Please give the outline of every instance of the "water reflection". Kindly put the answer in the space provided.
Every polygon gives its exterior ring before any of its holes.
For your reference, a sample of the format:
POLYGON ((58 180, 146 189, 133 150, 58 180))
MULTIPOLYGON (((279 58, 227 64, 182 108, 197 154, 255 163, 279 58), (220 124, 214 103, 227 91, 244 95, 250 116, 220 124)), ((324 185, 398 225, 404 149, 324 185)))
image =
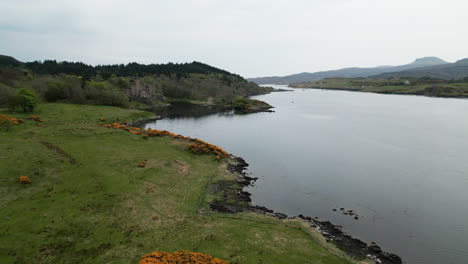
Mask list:
POLYGON ((180 102, 175 103, 170 104, 172 105, 161 107, 154 107, 151 111, 155 112, 160 116, 164 118, 174 119, 177 118, 194 118, 212 115, 222 116, 226 116, 241 115, 251 114, 252 112, 240 109, 235 109, 231 107, 222 106, 218 105, 200 105, 188 103, 180 102))

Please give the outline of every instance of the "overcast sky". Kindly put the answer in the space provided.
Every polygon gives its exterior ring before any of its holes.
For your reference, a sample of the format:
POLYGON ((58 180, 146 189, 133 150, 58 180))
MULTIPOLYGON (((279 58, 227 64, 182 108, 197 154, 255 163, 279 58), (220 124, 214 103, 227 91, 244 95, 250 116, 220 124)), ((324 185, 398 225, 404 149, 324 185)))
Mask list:
POLYGON ((353 66, 395 65, 408 63, 418 57, 437 56, 451 62, 468 56, 468 0, 269 0, 69 0, 5 0, 0 2, 0 54, 11 55, 22 61, 50 59, 80 61, 91 64, 127 63, 133 61, 144 63, 188 62, 196 60, 249 77, 292 74, 306 71, 311 72, 353 66))

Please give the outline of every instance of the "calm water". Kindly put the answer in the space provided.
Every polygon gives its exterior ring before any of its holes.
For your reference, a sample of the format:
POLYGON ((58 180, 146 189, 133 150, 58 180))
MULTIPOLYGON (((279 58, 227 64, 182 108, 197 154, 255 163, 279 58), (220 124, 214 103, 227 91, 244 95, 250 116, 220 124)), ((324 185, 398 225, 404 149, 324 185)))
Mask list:
POLYGON ((422 264, 468 264, 468 100, 346 92, 342 91, 295 90, 254 97, 274 105, 276 113, 261 113, 246 115, 235 115, 231 112, 197 117, 179 117, 160 120, 147 126, 203 139, 220 146, 250 163, 249 171, 259 179, 252 190, 254 203, 291 215, 301 214, 320 217, 345 226, 347 233, 368 242, 375 241, 386 250, 400 255, 407 263, 422 264), (360 217, 359 221, 331 209, 342 207, 354 210, 360 217))

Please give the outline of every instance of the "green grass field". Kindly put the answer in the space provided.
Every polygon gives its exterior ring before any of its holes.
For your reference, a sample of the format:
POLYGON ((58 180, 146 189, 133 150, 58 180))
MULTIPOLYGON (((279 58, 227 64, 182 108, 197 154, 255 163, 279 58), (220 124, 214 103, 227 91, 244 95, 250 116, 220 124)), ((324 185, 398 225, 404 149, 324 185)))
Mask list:
MULTIPOLYGON (((145 139, 122 130, 105 128, 97 125, 99 117, 110 121, 123 121, 141 118, 151 114, 112 107, 53 103, 40 105, 37 114, 46 121, 42 123, 29 120, 22 124, 8 128, 0 128, 0 263, 137 263, 142 255, 158 250, 173 252, 181 249, 200 252, 237 263, 308 263, 321 264, 354 263, 330 244, 314 230, 297 220, 280 220, 258 214, 246 213, 232 215, 217 213, 199 213, 207 208, 206 200, 212 195, 207 185, 218 180, 232 180, 233 175, 226 170, 226 163, 215 161, 214 156, 190 154, 186 149, 186 142, 169 138, 153 138, 145 139), (17 182, 18 176, 30 176, 32 184, 21 184, 17 182), (138 162, 147 160, 146 168, 138 168, 138 162)), ((5 109, 0 109, 0 113, 22 118, 29 116, 21 114, 8 114, 5 109)))

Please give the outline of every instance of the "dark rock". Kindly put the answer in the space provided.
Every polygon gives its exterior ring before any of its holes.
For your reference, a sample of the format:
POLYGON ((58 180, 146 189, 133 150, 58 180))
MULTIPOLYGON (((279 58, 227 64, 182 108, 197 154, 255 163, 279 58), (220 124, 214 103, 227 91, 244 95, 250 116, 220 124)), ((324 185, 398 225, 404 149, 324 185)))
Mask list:
POLYGON ((263 206, 250 206, 250 211, 253 211, 263 213, 274 213, 274 211, 267 208, 263 206))
POLYGON ((368 247, 369 251, 370 251, 375 254, 376 253, 382 253, 382 249, 377 245, 375 244, 373 244, 368 247))
POLYGON ((325 236, 327 240, 333 243, 340 249, 344 251, 350 255, 358 259, 363 259, 370 255, 374 259, 378 259, 380 264, 401 264, 403 263, 400 257, 396 255, 391 253, 383 252, 381 248, 374 243, 369 246, 361 240, 356 239, 345 233, 337 226, 328 221, 313 220, 313 226, 318 228, 321 232, 323 236, 325 236))
POLYGON ((282 213, 275 212, 273 215, 278 218, 281 219, 286 219, 287 217, 287 215, 282 213))

